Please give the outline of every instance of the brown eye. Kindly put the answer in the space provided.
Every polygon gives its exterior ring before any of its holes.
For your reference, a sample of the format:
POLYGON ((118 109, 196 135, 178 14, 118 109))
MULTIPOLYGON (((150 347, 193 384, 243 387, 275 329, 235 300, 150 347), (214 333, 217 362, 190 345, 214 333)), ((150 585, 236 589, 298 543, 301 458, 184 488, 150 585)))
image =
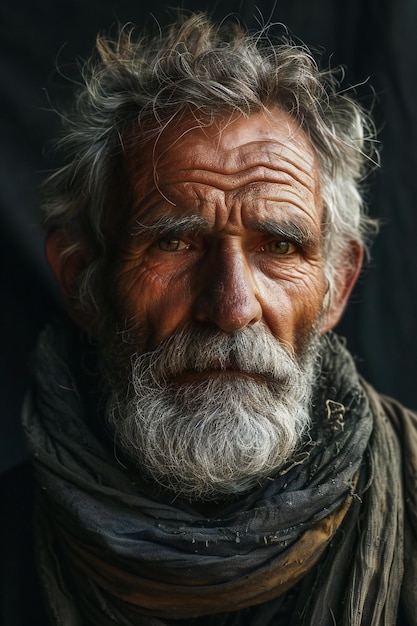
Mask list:
POLYGON ((189 245, 179 239, 171 238, 166 238, 160 240, 155 243, 155 247, 163 251, 170 252, 174 252, 183 250, 189 248, 189 245))
POLYGON ((266 247, 267 251, 273 254, 280 255, 287 255, 292 253, 296 250, 295 246, 291 243, 287 241, 271 241, 266 247))

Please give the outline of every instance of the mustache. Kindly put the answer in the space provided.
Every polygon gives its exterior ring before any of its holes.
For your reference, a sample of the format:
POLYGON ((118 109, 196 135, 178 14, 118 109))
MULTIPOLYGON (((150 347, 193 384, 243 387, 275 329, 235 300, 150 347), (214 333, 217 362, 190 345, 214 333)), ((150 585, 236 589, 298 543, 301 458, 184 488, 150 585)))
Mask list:
POLYGON ((261 321, 256 324, 233 333, 226 333, 208 328, 198 328, 187 326, 160 343, 154 351, 134 356, 133 362, 134 372, 142 377, 146 376, 159 385, 166 385, 174 378, 190 371, 203 372, 210 370, 217 370, 221 371, 232 370, 246 374, 260 376, 275 382, 290 384, 296 375, 302 373, 302 368, 298 362, 291 347, 284 345, 269 332, 261 321))

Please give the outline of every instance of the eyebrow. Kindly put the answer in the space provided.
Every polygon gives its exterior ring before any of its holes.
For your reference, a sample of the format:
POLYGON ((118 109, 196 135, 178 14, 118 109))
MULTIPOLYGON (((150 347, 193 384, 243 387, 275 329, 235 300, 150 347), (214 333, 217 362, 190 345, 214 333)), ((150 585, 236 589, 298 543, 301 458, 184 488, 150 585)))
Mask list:
POLYGON ((163 216, 154 223, 148 224, 144 224, 137 220, 135 226, 130 230, 130 235, 140 240, 146 241, 150 238, 158 237, 181 236, 188 236, 205 234, 210 231, 210 226, 207 220, 198 215, 184 216, 168 216, 163 216))
POLYGON ((279 220, 267 219, 260 222, 256 222, 253 226, 255 230, 280 238, 284 238, 300 246, 313 246, 319 244, 321 240, 321 237, 317 237, 311 230, 309 227, 304 224, 298 223, 293 220, 279 220))
MULTIPOLYGON (((211 227, 209 223, 206 219, 199 215, 181 216, 173 216, 167 215, 161 217, 155 223, 145 224, 137 220, 134 227, 130 231, 130 235, 139 241, 147 241, 152 238, 169 237, 181 237, 188 236, 205 235, 211 233, 211 227)), ((250 224, 250 228, 255 231, 279 238, 283 238, 299 246, 313 247, 319 244, 321 238, 312 233, 311 229, 307 226, 292 220, 281 220, 268 219, 260 221, 255 221, 250 224)))

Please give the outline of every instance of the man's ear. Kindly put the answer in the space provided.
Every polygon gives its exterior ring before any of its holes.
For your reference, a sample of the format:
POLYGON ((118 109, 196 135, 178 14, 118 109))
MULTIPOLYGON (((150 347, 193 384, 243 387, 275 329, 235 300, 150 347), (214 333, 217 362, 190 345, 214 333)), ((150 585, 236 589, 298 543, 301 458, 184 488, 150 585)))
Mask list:
POLYGON ((324 314, 320 331, 322 335, 336 326, 342 316, 353 288, 356 282, 362 267, 363 257, 363 247, 357 242, 351 240, 349 249, 337 265, 335 269, 334 280, 334 285, 327 308, 324 314))
POLYGON ((79 274, 85 266, 87 262, 88 256, 85 249, 78 247, 71 251, 71 244, 65 232, 58 230, 50 232, 46 241, 46 256, 49 264, 58 282, 66 310, 74 322, 82 328, 86 328, 87 322, 87 317, 79 307, 79 303, 75 296, 75 285, 79 274))

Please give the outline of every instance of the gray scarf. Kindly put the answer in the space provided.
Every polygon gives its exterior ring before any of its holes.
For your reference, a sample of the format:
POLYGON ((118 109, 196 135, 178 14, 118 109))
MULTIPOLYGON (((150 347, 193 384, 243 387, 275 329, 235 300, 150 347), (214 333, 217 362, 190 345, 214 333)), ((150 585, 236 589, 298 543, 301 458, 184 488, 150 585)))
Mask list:
MULTIPOLYGON (((403 576, 403 505, 401 455, 398 439, 374 391, 365 392, 350 356, 335 335, 329 335, 322 341, 322 365, 314 401, 312 439, 290 465, 263 486, 234 503, 226 505, 216 519, 207 519, 185 504, 150 495, 148 487, 119 463, 112 447, 91 432, 86 405, 72 372, 69 341, 64 331, 49 328, 41 335, 35 357, 35 386, 24 410, 24 428, 38 479, 38 503, 35 522, 39 570, 52 623, 59 626, 112 625, 210 624, 263 626, 278 624, 321 626, 346 625, 391 626, 395 623, 403 576)), ((413 609, 409 623, 417 624, 413 609)))

